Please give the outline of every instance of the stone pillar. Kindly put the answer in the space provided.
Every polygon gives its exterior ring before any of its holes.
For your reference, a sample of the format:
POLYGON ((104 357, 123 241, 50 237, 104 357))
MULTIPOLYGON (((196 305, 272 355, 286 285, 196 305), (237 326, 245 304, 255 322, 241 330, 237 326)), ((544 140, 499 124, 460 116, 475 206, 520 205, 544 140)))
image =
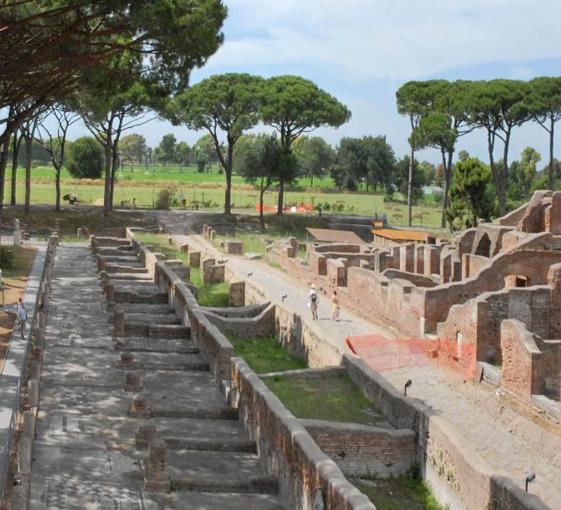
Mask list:
POLYGON ((447 254, 441 258, 440 264, 440 268, 441 282, 443 283, 447 283, 451 280, 452 274, 452 254, 447 254))
POLYGON ((136 360, 134 356, 131 352, 125 351, 121 353, 120 359, 117 365, 117 368, 125 370, 133 370, 139 368, 139 364, 136 360))
POLYGON ((172 489, 167 470, 167 444, 162 440, 156 439, 151 442, 149 448, 148 458, 146 462, 146 466, 144 482, 144 489, 148 492, 154 492, 169 493, 172 489))
POLYGON ((240 307, 245 305, 245 281, 236 281, 234 282, 230 282, 229 291, 229 306, 234 307, 240 307))
POLYGON ((155 426, 151 425, 144 425, 139 427, 135 437, 135 442, 136 448, 140 450, 144 450, 148 448, 151 443, 156 439, 156 430, 155 426))
POLYGON ((414 272, 418 274, 424 274, 425 258, 425 245, 417 245, 415 248, 415 267, 414 272))
POLYGON ((180 246, 180 252, 185 254, 188 255, 189 251, 189 244, 185 243, 181 245, 180 246))
POLYGON ((428 276, 440 273, 440 252, 441 248, 436 246, 428 245, 424 245, 425 254, 424 255, 424 275, 428 276))
POLYGON ((120 309, 116 309, 113 315, 114 329, 113 333, 114 337, 121 337, 125 336, 125 313, 120 309))
POLYGON ((201 253, 197 251, 191 251, 189 254, 189 266, 192 267, 200 267, 201 259, 201 253))
POLYGON ((135 373, 130 373, 126 375, 125 384, 125 392, 133 392, 137 393, 143 391, 143 386, 142 381, 139 375, 135 373))
POLYGON ((414 266, 415 258, 415 244, 408 244, 400 247, 400 271, 410 272, 414 272, 415 268, 414 266))
POLYGON ((145 396, 143 393, 139 393, 134 395, 132 399, 131 404, 129 408, 129 415, 134 417, 145 418, 150 417, 150 410, 145 396))

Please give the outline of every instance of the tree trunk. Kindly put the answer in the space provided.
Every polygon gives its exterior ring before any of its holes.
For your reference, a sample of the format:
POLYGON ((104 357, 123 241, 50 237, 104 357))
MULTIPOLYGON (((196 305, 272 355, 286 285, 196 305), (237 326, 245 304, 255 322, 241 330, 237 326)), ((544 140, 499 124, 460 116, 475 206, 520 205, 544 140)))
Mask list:
POLYGON ((55 165, 55 209, 56 211, 60 211, 61 207, 61 187, 60 183, 61 171, 62 167, 57 165, 55 165))
POLYGON ((284 211, 284 179, 280 177, 279 182, 279 189, 278 198, 277 211, 277 215, 282 215, 284 211))
POLYGON ((12 165, 11 198, 10 202, 14 207, 16 204, 17 178, 17 173, 19 152, 22 136, 23 135, 18 135, 17 129, 13 134, 12 157, 12 165))
POLYGON ((226 182, 225 195, 224 210, 224 214, 229 215, 231 214, 231 192, 232 178, 233 156, 234 144, 229 142, 228 145, 228 150, 227 161, 223 161, 223 165, 225 173, 226 182))
POLYGON ((444 228, 446 227, 446 211, 449 205, 449 192, 451 183, 452 173, 452 164, 454 151, 448 151, 448 158, 446 161, 445 152, 442 153, 444 173, 444 188, 443 205, 441 223, 441 227, 444 228))
POLYGON ((411 144, 410 159, 409 167, 408 184, 408 194, 407 198, 408 210, 408 225, 411 226, 412 224, 412 207, 413 191, 414 165, 414 161, 415 151, 413 146, 411 144))
POLYGON ((25 199, 24 214, 28 215, 30 211, 31 185, 32 154, 33 138, 31 137, 26 137, 25 142, 25 182, 26 186, 25 193, 25 199))
POLYGON ((511 132, 511 128, 509 128, 506 134, 505 139, 503 153, 503 163, 499 173, 499 185, 497 189, 497 194, 499 202, 499 215, 502 216, 506 213, 506 185, 508 177, 508 156, 510 141, 511 132))
POLYGON ((555 124, 553 116, 550 119, 551 125, 550 123, 550 128, 549 132, 550 136, 549 145, 549 170, 548 175, 549 189, 552 190, 554 189, 555 178, 554 173, 554 130, 555 124))
POLYGON ((264 185, 264 179, 262 176, 261 180, 260 185, 259 210, 259 217, 261 233, 264 233, 264 199, 265 188, 264 185))
POLYGON ((503 216, 506 209, 504 193, 504 189, 502 183, 502 170, 497 169, 494 158, 494 135, 489 129, 487 134, 488 138, 488 149, 489 159, 491 170, 492 175, 496 190, 497 196, 499 200, 499 215, 503 216))
POLYGON ((110 193, 109 210, 111 211, 113 210, 115 182, 116 172, 119 166, 118 149, 117 145, 118 141, 115 141, 112 148, 112 165, 111 172, 110 193))
POLYGON ((9 153, 9 145, 10 135, 7 136, 7 141, 0 141, 1 146, 0 159, 0 209, 3 209, 4 202, 5 180, 5 175, 7 164, 8 157, 9 153))
POLYGON ((111 137, 109 133, 107 133, 107 138, 105 141, 105 171, 104 194, 104 216, 108 216, 110 209, 110 190, 112 170, 112 148, 111 137))

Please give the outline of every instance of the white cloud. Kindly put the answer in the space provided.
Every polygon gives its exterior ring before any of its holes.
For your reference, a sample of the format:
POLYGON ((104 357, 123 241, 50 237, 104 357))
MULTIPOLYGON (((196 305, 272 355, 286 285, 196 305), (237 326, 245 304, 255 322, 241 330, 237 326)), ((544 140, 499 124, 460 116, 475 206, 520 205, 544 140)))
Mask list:
POLYGON ((230 11, 225 44, 207 65, 210 70, 227 67, 243 68, 304 63, 318 69, 327 66, 335 73, 345 73, 351 80, 364 81, 375 79, 404 80, 436 74, 452 68, 503 61, 515 63, 536 59, 561 57, 561 33, 558 29, 558 21, 561 17, 561 3, 554 0, 409 0, 289 0, 275 2, 259 0, 232 0, 228 3, 230 11))

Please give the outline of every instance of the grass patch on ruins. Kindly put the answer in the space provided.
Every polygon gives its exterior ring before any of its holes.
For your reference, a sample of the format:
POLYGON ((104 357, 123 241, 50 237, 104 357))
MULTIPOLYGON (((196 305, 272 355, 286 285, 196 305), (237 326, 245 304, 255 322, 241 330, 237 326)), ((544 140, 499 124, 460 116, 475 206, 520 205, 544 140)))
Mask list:
POLYGON ((198 294, 197 298, 198 302, 201 306, 212 307, 229 307, 229 286, 227 282, 214 284, 205 285, 198 287, 198 294))
POLYGON ((240 233, 233 235, 217 235, 214 243, 218 248, 223 249, 220 245, 220 241, 225 241, 229 239, 236 239, 242 241, 244 253, 257 253, 263 255, 267 252, 266 251, 264 240, 267 239, 271 239, 271 237, 255 233, 240 233))
MULTIPOLYGON (((198 288, 198 293, 197 300, 201 306, 216 307, 227 307, 229 304, 229 287, 228 283, 209 284, 204 285, 202 280, 201 267, 194 267, 190 269, 190 282, 198 288)), ((175 244, 169 244, 167 235, 136 232, 135 236, 138 241, 144 244, 151 246, 157 251, 161 252, 169 259, 178 259, 182 261, 185 266, 188 266, 188 256, 180 251, 175 244)))
POLYGON ((358 479, 351 479, 352 483, 371 500, 378 510, 400 510, 404 509, 413 510, 444 510, 444 507, 438 503, 427 484, 423 481, 418 473, 412 472, 411 474, 385 479, 374 479, 370 480, 358 479))
POLYGON ((350 379, 347 374, 330 374, 323 376, 308 377, 302 376, 285 376, 279 375, 264 379, 265 384, 275 393, 287 408, 297 417, 303 419, 317 419, 338 422, 349 422, 369 425, 373 425, 381 419, 377 410, 350 379))
POLYGON ((266 373, 277 372, 307 368, 306 362, 289 354, 278 342, 274 336, 263 337, 259 338, 257 337, 241 338, 233 335, 229 337, 235 349, 236 355, 242 357, 256 373, 266 373))

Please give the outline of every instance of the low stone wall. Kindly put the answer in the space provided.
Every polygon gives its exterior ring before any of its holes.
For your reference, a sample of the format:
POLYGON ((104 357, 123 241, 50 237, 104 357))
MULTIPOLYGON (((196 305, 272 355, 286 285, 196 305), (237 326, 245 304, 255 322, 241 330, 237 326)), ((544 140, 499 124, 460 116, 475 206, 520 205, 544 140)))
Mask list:
POLYGON ((369 426, 352 423, 338 423, 320 420, 301 420, 303 425, 321 449, 335 461, 345 475, 356 477, 368 477, 372 476, 383 477, 396 476, 407 473, 415 463, 416 451, 416 435, 413 430, 403 429, 399 430, 369 426))
POLYGON ((374 505, 347 480, 335 462, 323 453, 298 419, 293 416, 242 359, 234 358, 232 365, 231 403, 239 410, 240 419, 251 438, 257 442, 260 455, 270 472, 279 479, 280 494, 287 503, 287 508, 296 508, 304 510, 322 508, 333 510, 375 510, 374 505))
POLYGON ((263 337, 271 335, 275 332, 275 305, 271 304, 255 316, 249 317, 235 316, 236 314, 229 313, 225 316, 223 313, 218 313, 208 308, 203 308, 202 311, 210 322, 219 328, 223 333, 233 335, 239 337, 263 337))
POLYGON ((381 376, 367 367, 363 361, 354 356, 345 355, 344 364, 353 382, 359 386, 368 398, 382 410, 387 419, 393 426, 407 428, 411 427, 416 431, 418 440, 416 457, 425 481, 430 485, 438 501, 452 510, 480 510, 486 508, 498 509, 552 510, 535 496, 526 493, 510 479, 498 477, 494 471, 466 442, 447 421, 436 415, 432 410, 421 403, 403 396, 381 376))
POLYGON ((19 482, 13 484, 11 498, 11 509, 27 508, 29 495, 33 445, 35 434, 39 402, 39 382, 42 363, 47 315, 49 311, 49 297, 53 266, 59 239, 56 233, 49 237, 46 248, 39 248, 26 286, 23 301, 28 313, 28 325, 25 339, 20 339, 18 329, 14 328, 9 348, 6 354, 0 377, 0 391, 2 395, 2 411, 0 415, 0 499, 7 503, 5 490, 10 473, 19 482), (17 457, 16 472, 11 471, 14 457, 17 457), (18 434, 18 421, 21 427, 18 434))

